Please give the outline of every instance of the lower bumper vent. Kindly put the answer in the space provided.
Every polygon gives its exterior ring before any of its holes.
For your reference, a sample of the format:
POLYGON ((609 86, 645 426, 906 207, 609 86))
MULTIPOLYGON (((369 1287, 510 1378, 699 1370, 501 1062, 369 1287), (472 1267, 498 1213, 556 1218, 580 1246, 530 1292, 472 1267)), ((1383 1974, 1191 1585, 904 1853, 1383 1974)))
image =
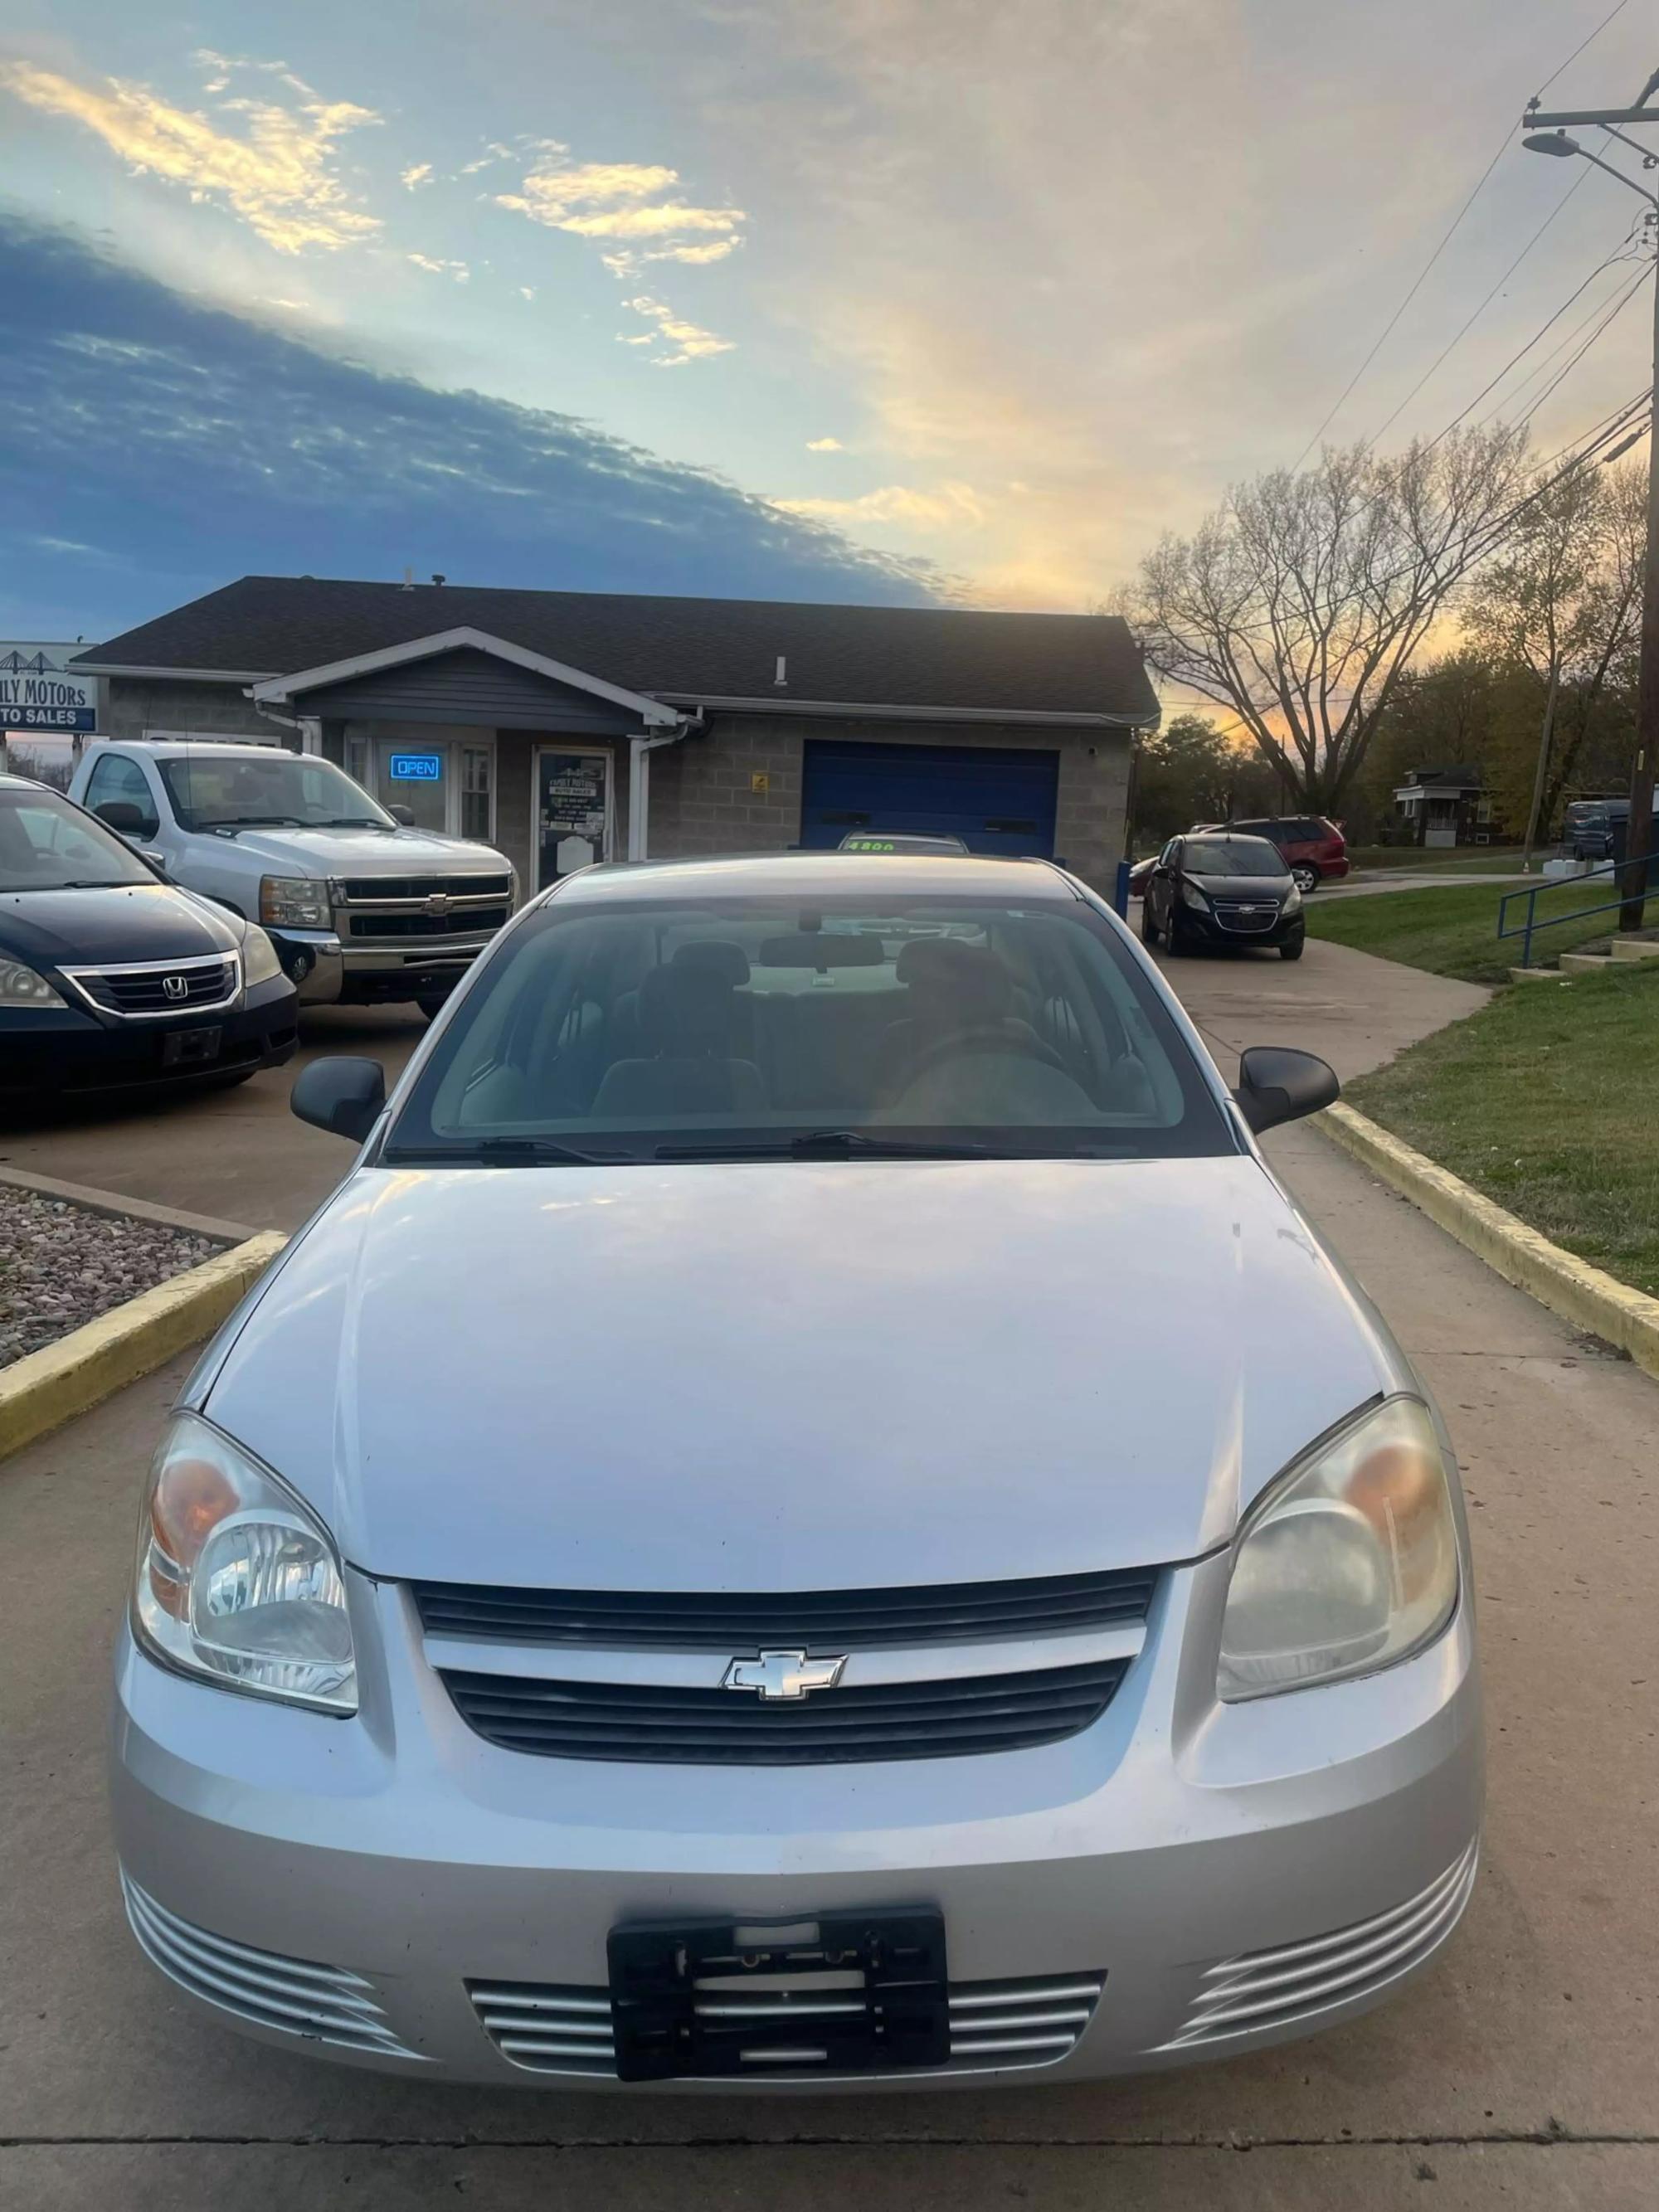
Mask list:
POLYGON ((1453 1929, 1473 1890, 1478 1863, 1478 1838, 1443 1874, 1406 1903, 1337 1932, 1274 1949, 1239 1955, 1210 1967, 1185 2026, 1164 2050, 1185 2049, 1315 2021, 1324 2012, 1374 1994, 1425 1961, 1453 1929))
MULTIPOLYGON (((1071 2052, 1089 2024, 1105 1984, 1103 1972, 955 1984, 950 1990, 950 2060, 939 2072, 1054 2064, 1071 2052)), ((604 1988, 477 1982, 467 1985, 481 2024, 503 2057, 518 2067, 541 2073, 615 2075, 610 1997, 604 1988)), ((767 2005, 769 2023, 785 2014, 799 2024, 799 2040, 786 2052, 774 2047, 748 2070, 757 2078, 805 2075, 826 2068, 812 2038, 834 2019, 836 2004, 862 2009, 862 1999, 851 1993, 842 1998, 822 1988, 779 1987, 738 1995, 711 1990, 698 2004, 715 2013, 767 2005)))
POLYGON ((242 1945, 188 1923, 161 1907, 123 1873, 122 1886, 129 1922, 139 1946, 162 1973, 198 1998, 264 2028, 284 2031, 308 2039, 404 2058, 419 2057, 400 2043, 389 2028, 371 1984, 354 1973, 242 1945))

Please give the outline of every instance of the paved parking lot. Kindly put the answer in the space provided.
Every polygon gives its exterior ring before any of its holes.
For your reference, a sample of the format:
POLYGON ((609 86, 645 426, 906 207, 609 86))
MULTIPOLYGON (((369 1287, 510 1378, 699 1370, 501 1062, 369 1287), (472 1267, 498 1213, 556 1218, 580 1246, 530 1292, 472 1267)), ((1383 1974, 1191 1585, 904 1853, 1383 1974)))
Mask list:
MULTIPOLYGON (((1489 1701, 1490 1800, 1483 1875, 1462 1931, 1432 1973, 1397 2002, 1332 2035, 1234 2063, 1096 2087, 717 2100, 447 2090, 380 2080, 245 2045, 185 2014, 139 1961, 122 1927, 101 1802, 106 1655, 130 1563, 132 1491, 183 1362, 0 1470, 0 1557, 9 1564, 0 1660, 0 2203, 21 2208, 395 2205, 710 2207, 787 2212, 857 2198, 876 2212, 928 2202, 1081 2207, 1644 2208, 1659 2202, 1655 1686, 1659 1389, 1511 1290, 1305 1127, 1268 1139, 1274 1163, 1380 1304, 1443 1401, 1464 1462, 1472 1503, 1489 1701)), ((131 1188, 260 1224, 296 1220, 344 1164, 345 1148, 285 1120, 282 1077, 161 1115, 0 1139, 13 1164, 131 1188)), ((1243 1042, 1308 1043, 1352 1074, 1482 994, 1314 944, 1298 967, 1251 957, 1176 962, 1172 977, 1222 1058, 1243 1042)), ((374 1018, 389 1058, 419 1035, 374 1018)))

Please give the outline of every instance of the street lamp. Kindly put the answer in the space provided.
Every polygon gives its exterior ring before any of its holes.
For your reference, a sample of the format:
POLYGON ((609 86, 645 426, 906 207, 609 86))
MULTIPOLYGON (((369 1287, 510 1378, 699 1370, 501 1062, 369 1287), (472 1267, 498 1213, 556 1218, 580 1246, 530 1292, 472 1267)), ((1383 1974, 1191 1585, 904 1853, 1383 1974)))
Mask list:
MULTIPOLYGON (((1626 933, 1642 928, 1654 817, 1656 757, 1659 756, 1659 440, 1650 417, 1646 556, 1638 675, 1636 741, 1632 763, 1626 863, 1621 873, 1619 928, 1626 933)), ((1522 140, 1527 150, 1554 156, 1583 158, 1632 189, 1659 216, 1659 197, 1559 130, 1532 132, 1522 140)), ((1656 282, 1653 348, 1656 399, 1659 399, 1659 283, 1656 282)), ((1608 135, 1639 153, 1646 167, 1653 165, 1652 154, 1605 124, 1608 135)))

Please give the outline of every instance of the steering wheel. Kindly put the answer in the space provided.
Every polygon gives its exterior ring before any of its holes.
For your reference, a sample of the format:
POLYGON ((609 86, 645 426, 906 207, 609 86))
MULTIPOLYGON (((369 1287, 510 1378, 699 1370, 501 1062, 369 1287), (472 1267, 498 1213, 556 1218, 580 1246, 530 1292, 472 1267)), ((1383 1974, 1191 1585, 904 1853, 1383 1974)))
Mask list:
POLYGON ((1016 1055, 1039 1062, 1069 1076, 1071 1072, 1059 1054, 1022 1024, 1011 1030, 999 1021, 971 1025, 925 1048, 903 1071, 900 1096, 940 1065, 962 1057, 994 1055, 1016 1055))

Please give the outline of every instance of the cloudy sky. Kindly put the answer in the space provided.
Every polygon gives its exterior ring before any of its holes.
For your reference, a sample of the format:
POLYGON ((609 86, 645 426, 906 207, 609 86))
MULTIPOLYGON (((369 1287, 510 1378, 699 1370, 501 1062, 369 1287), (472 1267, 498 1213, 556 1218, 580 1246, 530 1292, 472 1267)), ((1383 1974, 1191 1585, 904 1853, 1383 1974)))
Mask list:
MULTIPOLYGON (((1606 0, 387 0, 380 7, 10 0, 0 46, 0 273, 9 308, 0 490, 5 635, 100 635, 251 568, 642 589, 1079 608, 1107 593, 1163 528, 1190 525, 1236 477, 1297 459, 1533 92, 1608 12, 1606 0)), ((1329 433, 1396 440, 1442 427, 1588 276, 1583 294, 1486 402, 1520 412, 1571 353, 1551 350, 1625 292, 1636 264, 1613 261, 1638 203, 1594 171, 1510 151, 1329 433), (1414 398, 1411 389, 1494 283, 1498 295, 1414 398), (1498 280, 1570 190, 1572 195, 1507 282, 1498 280)), ((1645 383, 1646 314, 1636 299, 1536 413, 1547 452, 1645 383)), ((1563 105, 1629 99, 1659 59, 1644 0, 1636 0, 1551 88, 1563 105)))

